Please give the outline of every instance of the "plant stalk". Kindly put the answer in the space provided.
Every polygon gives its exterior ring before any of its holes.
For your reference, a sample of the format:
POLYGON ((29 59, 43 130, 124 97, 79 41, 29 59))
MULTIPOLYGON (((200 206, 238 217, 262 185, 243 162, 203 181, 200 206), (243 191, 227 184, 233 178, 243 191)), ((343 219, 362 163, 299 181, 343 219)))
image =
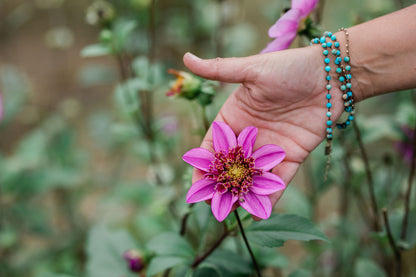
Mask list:
POLYGON ((372 210, 373 210, 373 223, 375 231, 380 231, 381 229, 381 225, 379 219, 379 211, 375 196, 374 188, 374 184, 372 175, 368 158, 366 151, 364 147, 361 135, 361 133, 356 122, 356 120, 355 119, 352 123, 352 124, 354 128, 362 157, 362 158, 364 162, 367 180, 370 197, 372 210))
POLYGON ((234 214, 237 220, 239 228, 241 232, 243 239, 248 250, 254 266, 257 273, 258 277, 262 277, 261 272, 254 255, 250 246, 243 227, 239 216, 237 210, 236 211, 235 209, 234 214))
POLYGON ((396 244, 389 225, 389 222, 387 210, 386 208, 383 208, 382 212, 384 220, 385 227, 387 232, 388 239, 390 246, 392 249, 394 254, 395 260, 396 277, 401 277, 401 253, 399 249, 396 244))

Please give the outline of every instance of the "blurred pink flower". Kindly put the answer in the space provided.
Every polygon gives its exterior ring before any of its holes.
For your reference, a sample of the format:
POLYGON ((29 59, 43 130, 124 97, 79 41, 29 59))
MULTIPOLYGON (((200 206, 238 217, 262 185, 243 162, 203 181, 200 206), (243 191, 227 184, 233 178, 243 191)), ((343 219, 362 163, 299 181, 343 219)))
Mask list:
POLYGON ((144 267, 144 260, 141 253, 137 250, 135 249, 131 249, 124 252, 123 257, 127 263, 129 269, 133 272, 140 272, 144 267))
POLYGON ((400 153, 405 163, 409 165, 411 165, 413 153, 413 140, 416 133, 414 129, 413 131, 410 127, 404 126, 402 127, 401 127, 403 134, 403 139, 400 141, 396 141, 394 145, 395 149, 400 153))
POLYGON ((253 152, 253 148, 257 134, 257 128, 251 126, 244 129, 237 137, 230 127, 223 122, 215 121, 212 125, 212 133, 214 153, 202 148, 193 148, 183 155, 183 160, 194 167, 205 172, 204 178, 194 183, 189 190, 186 197, 187 203, 193 203, 212 199, 211 206, 213 214, 218 221, 223 221, 231 211, 233 206, 236 202, 251 214, 263 219, 267 219, 271 215, 272 205, 268 195, 284 189, 285 185, 282 179, 269 171, 285 158, 285 152, 280 146, 270 144, 262 146, 253 152))
POLYGON ((267 45, 260 53, 265 53, 287 49, 295 38, 299 27, 299 24, 302 19, 307 17, 316 6, 319 0, 292 0, 291 9, 286 12, 268 31, 268 36, 275 39, 267 45))

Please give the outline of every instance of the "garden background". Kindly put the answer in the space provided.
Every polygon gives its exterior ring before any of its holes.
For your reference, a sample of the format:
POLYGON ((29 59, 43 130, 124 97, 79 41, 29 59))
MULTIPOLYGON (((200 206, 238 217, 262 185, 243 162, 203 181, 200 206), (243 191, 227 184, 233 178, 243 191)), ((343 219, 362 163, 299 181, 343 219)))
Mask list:
MULTIPOLYGON (((191 168, 180 159, 186 151, 199 145, 205 129, 235 85, 206 83, 205 97, 190 101, 186 98, 165 96, 176 77, 168 74, 167 69, 186 70, 182 62, 183 53, 189 51, 206 58, 254 55, 261 51, 270 40, 266 32, 290 5, 290 1, 272 0, 123 0, 101 1, 69 0, 1 0, 0 5, 0 89, 3 105, 3 117, 0 123, 0 276, 56 277, 187 276, 257 276, 232 215, 227 219, 225 227, 214 219, 208 205, 201 203, 190 207, 184 200, 190 184, 191 168), (195 264, 225 234, 221 244, 205 259, 195 264)), ((414 173, 412 162, 416 116, 416 93, 411 91, 381 96, 358 104, 357 128, 336 133, 332 167, 327 180, 323 180, 326 159, 320 146, 306 161, 275 208, 272 218, 264 222, 254 222, 243 211, 239 211, 263 276, 416 276, 416 204, 415 189, 409 189, 414 173)), ((411 0, 321 1, 310 17, 313 31, 335 30, 357 24, 415 3, 411 0)), ((309 40, 299 35, 291 47, 306 46, 309 40)))

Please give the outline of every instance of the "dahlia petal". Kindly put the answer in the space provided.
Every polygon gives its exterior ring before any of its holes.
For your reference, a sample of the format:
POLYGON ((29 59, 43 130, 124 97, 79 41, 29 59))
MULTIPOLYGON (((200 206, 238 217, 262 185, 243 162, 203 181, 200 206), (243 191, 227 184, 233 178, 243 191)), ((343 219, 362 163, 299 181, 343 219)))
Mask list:
POLYGON ((185 153, 182 158, 186 162, 194 167, 204 171, 208 173, 210 166, 214 160, 214 156, 211 152, 206 149, 202 148, 194 148, 185 153))
POLYGON ((317 5, 319 1, 320 0, 292 0, 291 8, 294 9, 299 9, 301 12, 301 16, 302 18, 305 17, 311 13, 312 11, 317 5))
POLYGON ((212 131, 213 145, 215 152, 219 152, 222 150, 228 151, 228 150, 236 147, 237 146, 237 142, 236 137, 234 132, 226 123, 218 121, 214 121, 212 125, 212 131))
POLYGON ((275 192, 285 189, 286 186, 282 179, 278 176, 272 173, 268 172, 263 172, 263 174, 261 175, 257 175, 253 176, 253 185, 249 188, 251 189, 249 190, 258 195, 269 195, 275 192))
POLYGON ((241 206, 251 214, 260 218, 265 219, 269 218, 271 214, 272 209, 272 205, 269 197, 264 195, 256 195, 255 193, 248 191, 243 197, 244 201, 240 201, 240 206, 241 206))
POLYGON ((205 179, 201 179, 193 184, 188 191, 186 198, 186 202, 189 203, 194 203, 211 199, 213 196, 215 192, 214 188, 215 186, 215 181, 205 179))
POLYGON ((215 192, 212 198, 211 206, 213 214, 216 219, 221 222, 222 221, 227 217, 231 210, 234 203, 237 201, 238 197, 234 196, 231 193, 227 192, 222 194, 216 193, 215 192))
POLYGON ((268 171, 274 167, 278 164, 285 158, 285 154, 284 150, 280 147, 276 145, 270 144, 261 147, 256 150, 252 155, 255 161, 255 167, 259 169, 261 169, 265 171, 268 171))
POLYGON ((246 127, 239 135, 237 139, 237 142, 239 146, 241 146, 245 153, 246 158, 251 156, 253 147, 256 139, 257 133, 257 128, 250 126, 251 127, 246 127))
POLYGON ((302 11, 297 9, 291 9, 278 19, 276 23, 269 28, 268 33, 269 37, 274 38, 280 37, 288 33, 297 33, 297 31, 301 17, 301 15, 302 11))
POLYGON ((294 32, 292 33, 288 33, 284 35, 277 38, 268 44, 260 53, 266 53, 278 51, 286 49, 289 47, 295 38, 297 34, 298 33, 294 32))

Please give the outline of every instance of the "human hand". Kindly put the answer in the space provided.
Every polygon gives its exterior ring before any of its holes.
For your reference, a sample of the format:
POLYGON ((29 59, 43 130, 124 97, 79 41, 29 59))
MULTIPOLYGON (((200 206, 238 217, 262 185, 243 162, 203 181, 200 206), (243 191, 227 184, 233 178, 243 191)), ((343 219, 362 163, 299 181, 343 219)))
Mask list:
MULTIPOLYGON (((255 146, 255 150, 264 144, 277 144, 286 151, 286 158, 271 171, 278 175, 288 184, 294 176, 300 165, 314 148, 325 138, 327 117, 325 79, 326 74, 323 69, 323 59, 321 49, 317 47, 308 47, 240 58, 202 60, 188 53, 184 57, 184 64, 195 74, 208 79, 241 84, 230 96, 224 104, 214 120, 226 122, 237 135, 247 126, 253 126, 258 128, 258 134, 255 146)), ((331 119, 334 123, 341 115, 343 108, 340 92, 337 88, 332 88, 331 95, 340 97, 332 97, 331 119)), ((201 147, 213 151, 211 127, 202 142, 201 147)), ((273 206, 278 200, 284 191, 280 191, 270 196, 273 206)), ((195 169, 193 177, 194 182, 202 178, 202 173, 195 169)))

